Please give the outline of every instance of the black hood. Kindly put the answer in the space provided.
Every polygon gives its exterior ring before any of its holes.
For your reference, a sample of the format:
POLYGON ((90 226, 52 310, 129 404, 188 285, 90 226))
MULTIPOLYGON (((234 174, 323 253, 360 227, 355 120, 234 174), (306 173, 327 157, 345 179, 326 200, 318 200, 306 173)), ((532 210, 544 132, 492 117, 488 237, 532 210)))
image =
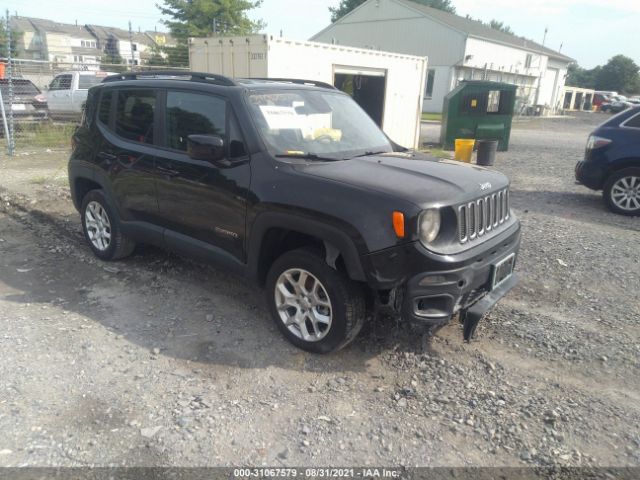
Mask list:
POLYGON ((417 153, 391 153, 379 155, 355 158, 350 160, 333 162, 314 162, 294 167, 300 172, 320 177, 401 198, 423 208, 434 205, 455 205, 507 187, 509 182, 505 175, 482 167, 451 160, 443 160, 417 153))

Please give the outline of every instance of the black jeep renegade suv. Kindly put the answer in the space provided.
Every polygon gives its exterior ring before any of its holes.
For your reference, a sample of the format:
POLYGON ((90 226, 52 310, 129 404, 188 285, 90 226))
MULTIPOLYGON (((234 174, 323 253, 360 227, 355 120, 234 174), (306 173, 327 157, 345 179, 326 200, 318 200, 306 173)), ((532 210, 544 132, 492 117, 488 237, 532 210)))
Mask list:
POLYGON ((121 259, 132 252, 137 242, 156 244, 207 261, 213 261, 248 276, 266 289, 270 313, 283 334, 298 347, 314 352, 328 352, 345 346, 357 335, 368 313, 383 306, 392 308, 406 320, 437 328, 459 312, 466 339, 470 338, 480 317, 517 283, 513 270, 519 245, 520 225, 509 208, 509 184, 505 175, 471 165, 434 159, 407 150, 391 142, 349 96, 324 83, 295 80, 233 80, 213 74, 152 72, 112 76, 90 90, 83 119, 74 136, 74 148, 68 166, 73 203, 80 212, 85 236, 95 255, 104 260, 121 259))

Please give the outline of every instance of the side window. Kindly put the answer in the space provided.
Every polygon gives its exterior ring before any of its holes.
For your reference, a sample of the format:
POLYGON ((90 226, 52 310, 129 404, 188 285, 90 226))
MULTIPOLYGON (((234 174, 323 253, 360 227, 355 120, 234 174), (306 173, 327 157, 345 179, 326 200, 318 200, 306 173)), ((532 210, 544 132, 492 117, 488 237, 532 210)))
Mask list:
POLYGON ((93 91, 89 91, 86 102, 83 105, 82 111, 81 124, 85 126, 89 126, 93 123, 95 115, 96 109, 96 105, 98 98, 99 92, 93 91))
POLYGON ((62 76, 56 76, 52 81, 49 87, 49 90, 59 90, 60 88, 60 80, 62 76))
POLYGON ((226 137, 226 100, 210 95, 176 91, 168 91, 167 96, 167 105, 166 109, 167 119, 167 147, 187 152, 187 137, 192 134, 208 134, 226 137))
POLYGON ((59 77, 59 84, 57 89, 60 90, 69 90, 71 89, 72 81, 72 75, 62 75, 59 77))
POLYGON ((99 108, 98 113, 98 117, 99 121, 105 125, 109 125, 109 119, 112 97, 112 91, 106 90, 108 91, 103 91, 100 100, 99 108))
POLYGON ((624 126, 629 127, 635 128, 639 128, 640 130, 640 114, 636 114, 636 115, 628 120, 624 123, 624 126))
POLYGON ((117 100, 115 126, 115 133, 126 139, 138 142, 153 144, 154 117, 156 106, 156 94, 155 90, 139 89, 132 90, 122 90, 118 91, 117 100))

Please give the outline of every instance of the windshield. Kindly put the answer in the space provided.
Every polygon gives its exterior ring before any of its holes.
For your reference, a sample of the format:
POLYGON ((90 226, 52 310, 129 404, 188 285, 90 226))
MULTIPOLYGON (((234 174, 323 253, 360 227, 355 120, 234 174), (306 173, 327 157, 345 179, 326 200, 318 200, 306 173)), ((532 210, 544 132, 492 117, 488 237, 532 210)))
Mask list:
POLYGON ((311 155, 331 159, 343 159, 372 152, 389 152, 393 150, 389 141, 379 128, 363 110, 349 96, 331 91, 303 90, 285 90, 250 94, 249 103, 258 128, 270 152, 275 155, 300 156, 311 155))

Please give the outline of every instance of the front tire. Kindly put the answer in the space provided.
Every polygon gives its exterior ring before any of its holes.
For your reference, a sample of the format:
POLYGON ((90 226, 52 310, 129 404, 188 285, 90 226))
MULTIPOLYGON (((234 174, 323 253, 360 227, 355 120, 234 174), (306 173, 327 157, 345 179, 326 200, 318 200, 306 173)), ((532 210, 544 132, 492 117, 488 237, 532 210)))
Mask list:
POLYGON ((266 282, 267 299, 271 315, 278 328, 289 341, 299 348, 314 353, 327 353, 341 349, 347 345, 357 336, 363 325, 366 313, 365 296, 361 286, 327 264, 319 251, 305 248, 287 252, 277 259, 269 270, 266 282))
POLYGON ((603 197, 606 205, 612 212, 629 216, 636 216, 640 215, 640 168, 627 168, 614 173, 608 178, 603 189, 603 197))
POLYGON ((130 255, 135 248, 135 243, 122 233, 119 223, 102 190, 92 190, 86 194, 82 201, 81 212, 82 227, 85 237, 93 253, 99 258, 106 261, 119 259, 130 255))

